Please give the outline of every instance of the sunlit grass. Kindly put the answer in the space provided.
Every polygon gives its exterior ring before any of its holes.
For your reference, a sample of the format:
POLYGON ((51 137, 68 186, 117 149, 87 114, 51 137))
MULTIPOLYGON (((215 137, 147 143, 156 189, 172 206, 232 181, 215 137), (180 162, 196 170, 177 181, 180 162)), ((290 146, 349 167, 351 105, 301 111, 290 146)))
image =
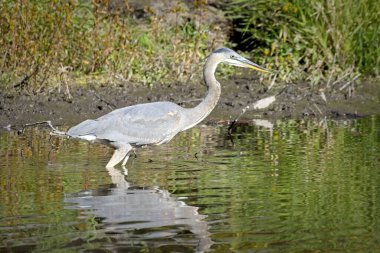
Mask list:
MULTIPOLYGON (((152 13, 147 20, 137 22, 129 13, 108 11, 106 4, 100 4, 90 1, 15 1, 5 0, 0 6, 0 31, 1 35, 0 40, 1 57, 0 66, 0 84, 7 88, 22 87, 40 91, 46 89, 59 86, 63 83, 75 83, 78 78, 80 84, 86 75, 91 75, 96 82, 101 81, 107 83, 131 81, 147 84, 158 82, 186 81, 194 77, 190 73, 197 73, 197 66, 211 49, 214 41, 209 35, 213 28, 206 24, 196 25, 196 16, 182 24, 168 24, 163 17, 152 13)), ((182 9, 178 7, 171 10, 169 14, 181 16, 182 9)), ((194 5, 194 8, 203 8, 203 5, 194 5)))
POLYGON ((347 80, 351 79, 360 74, 379 76, 380 58, 380 24, 379 20, 380 6, 376 0, 355 1, 351 0, 316 1, 308 0, 273 0, 269 1, 259 0, 254 1, 246 0, 233 0, 229 7, 228 15, 237 26, 238 32, 246 50, 250 51, 258 58, 260 63, 267 64, 272 68, 279 70, 279 77, 287 81, 298 79, 310 80, 312 84, 321 83, 330 83, 338 79, 347 80))

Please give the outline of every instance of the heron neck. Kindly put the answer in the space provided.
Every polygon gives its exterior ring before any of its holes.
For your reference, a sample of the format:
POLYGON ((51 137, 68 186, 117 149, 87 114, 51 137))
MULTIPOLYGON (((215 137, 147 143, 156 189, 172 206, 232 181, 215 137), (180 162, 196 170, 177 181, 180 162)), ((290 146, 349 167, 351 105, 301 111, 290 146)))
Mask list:
POLYGON ((204 80, 208 88, 207 95, 200 104, 193 108, 189 110, 189 116, 188 118, 190 122, 187 122, 187 129, 197 124, 210 114, 215 107, 219 99, 221 92, 221 88, 220 84, 216 79, 214 74, 219 61, 211 56, 207 59, 204 69, 204 80))

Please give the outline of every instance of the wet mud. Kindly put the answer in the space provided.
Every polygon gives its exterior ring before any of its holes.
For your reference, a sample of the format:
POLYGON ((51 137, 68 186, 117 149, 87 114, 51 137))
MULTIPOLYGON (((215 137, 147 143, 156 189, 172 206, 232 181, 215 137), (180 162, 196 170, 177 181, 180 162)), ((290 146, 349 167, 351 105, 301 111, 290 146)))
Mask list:
MULTIPOLYGON (((209 124, 229 122, 238 118, 242 122, 258 119, 309 118, 351 118, 380 114, 380 83, 366 82, 340 90, 343 85, 323 90, 317 87, 311 87, 309 83, 285 84, 275 84, 271 89, 259 83, 257 78, 246 78, 236 77, 229 80, 221 80, 222 88, 222 95, 216 108, 203 123, 209 124), (276 101, 267 108, 260 110, 252 110, 252 104, 258 100, 276 94, 276 101), (241 115, 243 108, 248 109, 241 115)), ((63 92, 53 91, 49 93, 34 94, 24 91, 0 92, 0 127, 19 127, 23 124, 48 120, 52 121, 53 125, 62 126, 70 126, 86 119, 93 119, 105 114, 114 109, 139 103, 162 101, 171 101, 186 107, 192 107, 199 103, 206 93, 206 87, 200 84, 196 85, 186 85, 182 84, 162 85, 158 84, 150 87, 139 84, 128 83, 118 86, 104 86, 70 87, 71 98, 63 92)))

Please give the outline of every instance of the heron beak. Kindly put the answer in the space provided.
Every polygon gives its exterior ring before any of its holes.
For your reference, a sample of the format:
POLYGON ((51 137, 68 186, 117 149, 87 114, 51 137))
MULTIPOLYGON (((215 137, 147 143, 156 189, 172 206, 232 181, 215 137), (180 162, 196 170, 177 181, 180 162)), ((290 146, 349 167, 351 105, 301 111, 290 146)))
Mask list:
POLYGON ((242 58, 238 60, 240 64, 239 64, 241 67, 248 68, 261 72, 267 73, 271 73, 271 71, 255 63, 250 61, 247 59, 242 57, 242 58))

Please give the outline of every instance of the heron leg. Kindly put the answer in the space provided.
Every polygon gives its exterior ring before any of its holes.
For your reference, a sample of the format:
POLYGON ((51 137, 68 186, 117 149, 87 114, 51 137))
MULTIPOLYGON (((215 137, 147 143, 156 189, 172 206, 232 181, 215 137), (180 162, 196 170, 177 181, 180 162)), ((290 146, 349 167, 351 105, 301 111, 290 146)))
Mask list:
POLYGON ((124 159, 122 163, 123 168, 126 164, 128 160, 129 156, 128 154, 127 154, 124 159))
POLYGON ((115 148, 116 148, 113 155, 109 161, 106 166, 107 168, 111 168, 115 166, 121 162, 122 160, 126 158, 125 163, 126 163, 128 152, 132 149, 131 145, 127 144, 114 143, 115 148))

